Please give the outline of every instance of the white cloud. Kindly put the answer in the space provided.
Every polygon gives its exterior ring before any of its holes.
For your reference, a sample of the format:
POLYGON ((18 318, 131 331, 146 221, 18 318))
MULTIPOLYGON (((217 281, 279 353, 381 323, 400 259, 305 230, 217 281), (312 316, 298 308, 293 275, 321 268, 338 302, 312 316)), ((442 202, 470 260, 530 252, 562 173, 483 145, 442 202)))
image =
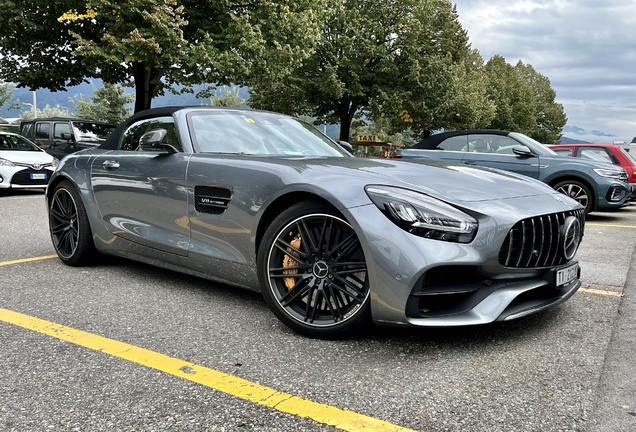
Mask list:
POLYGON ((590 131, 600 131, 607 135, 614 135, 616 140, 631 140, 636 134, 636 0, 453 0, 457 7, 460 22, 468 32, 472 46, 480 51, 486 61, 496 54, 502 55, 511 65, 520 60, 531 65, 539 72, 548 77, 557 93, 557 101, 563 104, 571 126, 576 126, 590 132, 587 136, 577 134, 578 138, 598 142, 604 141, 590 131))

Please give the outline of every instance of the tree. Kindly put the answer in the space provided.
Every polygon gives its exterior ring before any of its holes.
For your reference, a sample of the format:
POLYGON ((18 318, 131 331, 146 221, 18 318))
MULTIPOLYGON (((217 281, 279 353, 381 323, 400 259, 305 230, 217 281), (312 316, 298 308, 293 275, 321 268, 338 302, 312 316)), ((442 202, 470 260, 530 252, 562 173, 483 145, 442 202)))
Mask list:
POLYGON ((13 96, 13 92, 14 84, 1 83, 0 86, 0 109, 5 107, 5 105, 9 104, 7 109, 10 110, 16 109, 20 109, 22 105, 19 100, 11 101, 13 96))
POLYGON ((46 0, 0 0, 0 77, 32 89, 45 88, 58 91, 92 78, 100 78, 108 84, 133 83, 135 88, 135 112, 150 107, 152 98, 177 84, 184 84, 187 92, 194 83, 247 83, 251 80, 271 79, 307 56, 316 38, 318 17, 327 0, 229 0, 225 1, 209 0, 64 0, 53 2, 46 0))
POLYGON ((128 118, 132 113, 132 109, 125 106, 133 102, 134 96, 130 94, 126 94, 122 86, 104 83, 103 87, 95 89, 92 96, 89 101, 84 100, 84 95, 75 96, 71 101, 75 108, 75 115, 79 118, 91 120, 101 121, 114 124, 119 124, 128 118))
POLYGON ((233 107, 237 108, 241 107, 246 103, 245 99, 240 97, 239 88, 235 86, 231 87, 227 86, 223 86, 222 88, 216 90, 213 95, 210 99, 210 103, 212 106, 233 107))
POLYGON ((552 88, 548 78, 538 73, 531 65, 527 65, 520 61, 514 67, 506 62, 502 56, 496 55, 487 62, 485 69, 489 81, 488 96, 496 106, 495 116, 490 123, 484 126, 496 129, 509 130, 523 133, 543 143, 555 143, 560 141, 563 127, 567 123, 567 118, 561 104, 555 102, 556 93, 552 88))
POLYGON ((44 109, 37 109, 37 114, 35 117, 32 110, 29 110, 22 112, 20 118, 24 120, 32 119, 36 117, 39 118, 62 117, 74 117, 70 111, 67 107, 61 106, 59 104, 54 107, 52 107, 47 104, 44 109))
POLYGON ((251 90, 250 106, 294 114, 312 115, 319 123, 340 124, 340 139, 348 142, 352 121, 364 115, 380 117, 388 113, 399 120, 401 112, 407 120, 391 124, 396 131, 420 122, 431 128, 433 112, 439 112, 444 103, 444 99, 453 88, 450 67, 469 54, 468 37, 457 20, 456 10, 449 0, 341 0, 332 2, 331 15, 326 17, 321 38, 315 52, 286 78, 273 84, 255 85, 251 90), (411 125, 408 118, 415 120, 411 125))
POLYGON ((536 71, 530 64, 525 64, 519 60, 515 67, 516 71, 523 80, 530 85, 533 94, 534 102, 533 106, 534 110, 533 114, 535 122, 534 128, 528 135, 542 143, 551 144, 560 143, 563 129, 567 122, 567 118, 562 104, 556 102, 556 92, 552 87, 549 79, 536 71))

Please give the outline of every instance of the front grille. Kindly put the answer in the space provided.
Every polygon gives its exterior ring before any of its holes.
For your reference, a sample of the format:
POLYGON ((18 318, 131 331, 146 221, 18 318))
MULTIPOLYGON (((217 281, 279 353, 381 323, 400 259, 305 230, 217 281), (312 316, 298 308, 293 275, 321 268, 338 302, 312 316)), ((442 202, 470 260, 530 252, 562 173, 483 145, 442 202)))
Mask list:
POLYGON ((627 173, 624 171, 623 171, 620 176, 620 180, 626 183, 629 183, 629 179, 627 173))
POLYGON ((12 184, 24 186, 36 186, 40 185, 45 186, 48 184, 51 172, 46 170, 40 170, 27 169, 16 172, 13 176, 11 182, 12 184), (46 174, 47 179, 31 179, 31 174, 46 174))
POLYGON ((581 226, 581 235, 583 232, 585 219, 584 210, 580 209, 567 212, 537 216, 517 222, 510 231, 499 253, 499 261, 502 266, 516 268, 530 268, 545 267, 564 264, 567 260, 563 252, 563 235, 562 231, 566 218, 573 216, 577 218, 581 226))

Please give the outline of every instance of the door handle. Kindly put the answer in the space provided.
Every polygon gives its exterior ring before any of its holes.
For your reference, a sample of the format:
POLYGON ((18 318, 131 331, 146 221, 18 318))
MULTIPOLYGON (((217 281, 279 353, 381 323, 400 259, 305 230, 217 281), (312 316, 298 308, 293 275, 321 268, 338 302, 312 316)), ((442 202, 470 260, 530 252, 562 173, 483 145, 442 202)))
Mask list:
POLYGON ((103 168, 108 169, 118 169, 120 165, 118 161, 110 161, 108 160, 103 163, 103 168))
POLYGON ((464 164, 469 165, 477 165, 477 163, 472 161, 465 161, 464 164))

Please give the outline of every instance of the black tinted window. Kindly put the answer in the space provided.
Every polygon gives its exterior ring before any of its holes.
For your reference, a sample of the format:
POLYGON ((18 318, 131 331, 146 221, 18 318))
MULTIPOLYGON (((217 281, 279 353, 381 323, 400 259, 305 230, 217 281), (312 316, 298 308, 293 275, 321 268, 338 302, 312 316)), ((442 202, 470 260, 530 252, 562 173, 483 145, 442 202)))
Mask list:
POLYGON ((35 138, 38 139, 48 139, 50 135, 50 125, 47 121, 46 123, 37 123, 36 126, 36 134, 35 138))
POLYGON ((64 133, 69 133, 71 132, 70 127, 68 123, 55 123, 54 128, 54 139, 61 139, 61 134, 64 133))
POLYGON ((178 137, 174 121, 172 117, 166 116, 164 117, 160 117, 142 120, 138 121, 127 128, 123 135, 118 147, 119 150, 139 151, 139 140, 145 133, 159 129, 164 129, 168 132, 164 142, 171 145, 181 152, 182 150, 178 137))

